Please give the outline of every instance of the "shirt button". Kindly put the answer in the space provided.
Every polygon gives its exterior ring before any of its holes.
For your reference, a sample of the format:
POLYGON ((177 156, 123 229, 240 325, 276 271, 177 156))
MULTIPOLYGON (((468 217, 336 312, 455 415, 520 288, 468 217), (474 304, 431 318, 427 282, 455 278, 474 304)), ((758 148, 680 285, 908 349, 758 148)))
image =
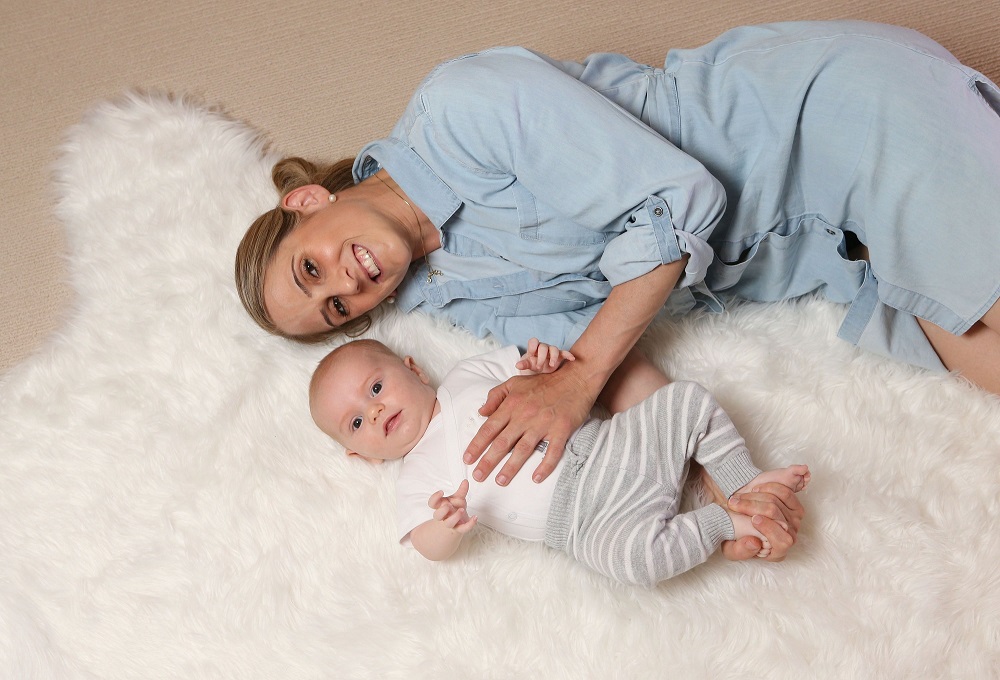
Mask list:
POLYGON ((830 236, 836 235, 836 231, 832 229, 828 228, 827 227, 826 231, 830 236))
POLYGON ((515 512, 510 512, 507 517, 510 521, 516 521, 518 517, 517 513, 515 512))
POLYGON ((657 217, 662 216, 664 210, 660 207, 656 207, 653 212, 657 217))

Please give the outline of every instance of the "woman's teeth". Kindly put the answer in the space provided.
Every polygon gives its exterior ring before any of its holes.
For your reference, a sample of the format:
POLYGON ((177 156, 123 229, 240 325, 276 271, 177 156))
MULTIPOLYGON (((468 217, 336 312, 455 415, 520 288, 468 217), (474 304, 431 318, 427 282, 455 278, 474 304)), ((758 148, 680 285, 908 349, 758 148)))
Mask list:
POLYGON ((380 270, 367 250, 363 247, 356 245, 354 249, 356 258, 368 273, 371 279, 374 279, 380 275, 380 270))

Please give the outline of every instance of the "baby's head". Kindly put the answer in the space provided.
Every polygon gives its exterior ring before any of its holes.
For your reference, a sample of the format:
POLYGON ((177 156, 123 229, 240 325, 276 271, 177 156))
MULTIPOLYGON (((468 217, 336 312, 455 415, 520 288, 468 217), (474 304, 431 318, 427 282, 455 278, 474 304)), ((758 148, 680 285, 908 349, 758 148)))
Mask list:
POLYGON ((314 373, 310 385, 310 410, 314 421, 321 430, 346 448, 349 454, 357 454, 372 462, 402 458, 414 447, 424 433, 436 410, 436 393, 424 371, 408 356, 402 359, 383 344, 373 340, 354 340, 336 348, 321 360, 314 373))

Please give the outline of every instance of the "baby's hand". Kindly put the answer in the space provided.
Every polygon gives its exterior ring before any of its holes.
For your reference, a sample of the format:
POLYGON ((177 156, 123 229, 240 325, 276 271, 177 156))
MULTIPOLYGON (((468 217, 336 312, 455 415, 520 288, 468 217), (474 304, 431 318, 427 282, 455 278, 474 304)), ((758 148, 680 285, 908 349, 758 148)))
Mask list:
POLYGON ((560 350, 554 346, 539 342, 536 338, 532 338, 529 342, 527 351, 516 364, 514 368, 545 374, 554 372, 566 361, 575 361, 575 356, 567 350, 560 350))
POLYGON ((438 521, 443 522, 446 527, 464 534, 471 530, 477 522, 477 516, 469 517, 466 510, 467 506, 466 498, 469 488, 469 480, 463 480, 458 489, 453 495, 445 497, 442 490, 436 491, 428 500, 428 506, 435 510, 433 518, 438 521))

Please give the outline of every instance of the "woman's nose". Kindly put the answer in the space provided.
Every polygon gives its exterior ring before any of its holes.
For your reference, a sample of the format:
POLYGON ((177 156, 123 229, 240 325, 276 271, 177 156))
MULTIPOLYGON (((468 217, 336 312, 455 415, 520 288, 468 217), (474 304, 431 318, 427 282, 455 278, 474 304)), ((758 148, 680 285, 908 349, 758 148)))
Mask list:
POLYGON ((360 285, 357 280, 345 266, 336 271, 323 282, 320 288, 319 295, 322 299, 334 296, 343 297, 359 293, 360 285))

